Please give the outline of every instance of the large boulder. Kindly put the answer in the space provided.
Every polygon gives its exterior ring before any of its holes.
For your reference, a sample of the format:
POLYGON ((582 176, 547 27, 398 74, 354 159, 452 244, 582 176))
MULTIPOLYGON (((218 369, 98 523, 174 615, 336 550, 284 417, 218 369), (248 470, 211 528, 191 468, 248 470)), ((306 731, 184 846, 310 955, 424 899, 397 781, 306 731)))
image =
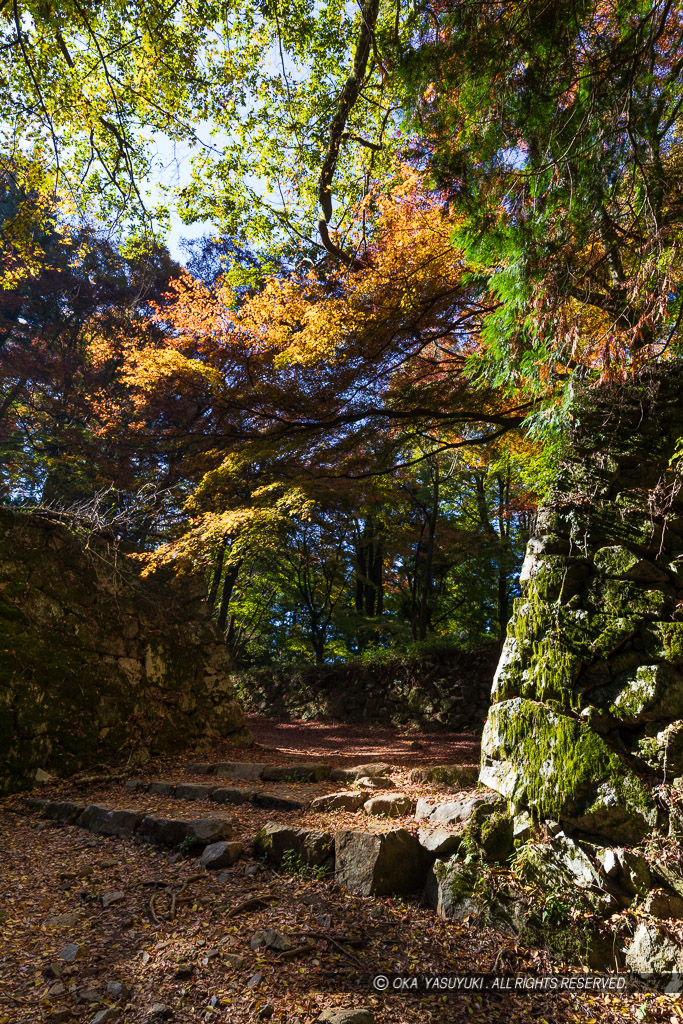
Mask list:
POLYGON ((269 821, 257 834, 254 840, 254 851, 277 864, 281 864, 288 859, 299 864, 311 867, 319 867, 330 861, 334 856, 334 839, 329 833, 316 829, 308 829, 291 826, 284 826, 269 821))
POLYGON ((413 892, 423 885, 428 863, 426 854, 416 837, 406 830, 398 828, 383 832, 372 833, 352 830, 335 833, 335 880, 337 884, 358 895, 398 895, 413 892))
POLYGON ((638 843, 657 823, 657 809, 650 791, 624 759, 608 745, 604 738, 587 725, 540 702, 517 697, 496 704, 491 708, 482 738, 482 767, 479 780, 508 799, 515 809, 530 808, 540 817, 564 821, 586 833, 604 836, 617 842, 638 843))
POLYGON ((675 941, 656 923, 641 921, 626 952, 626 966, 636 974, 644 976, 647 980, 668 992, 680 992, 683 988, 683 951, 679 943, 675 941))

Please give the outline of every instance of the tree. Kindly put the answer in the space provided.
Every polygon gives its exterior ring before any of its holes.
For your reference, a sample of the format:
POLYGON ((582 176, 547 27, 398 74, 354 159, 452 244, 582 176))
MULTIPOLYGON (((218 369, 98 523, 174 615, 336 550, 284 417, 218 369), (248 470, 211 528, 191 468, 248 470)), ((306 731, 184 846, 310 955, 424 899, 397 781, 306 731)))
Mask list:
POLYGON ((510 379, 513 369, 546 384, 549 372, 563 378, 576 369, 608 374, 662 355, 679 346, 682 306, 680 229, 683 189, 682 119, 683 17, 680 6, 664 0, 646 4, 621 0, 549 3, 539 0, 503 5, 462 0, 433 17, 432 11, 422 14, 420 45, 405 59, 404 72, 418 130, 424 139, 417 147, 463 218, 454 236, 469 259, 479 259, 490 267, 490 288, 499 301, 483 328, 494 379, 510 379))

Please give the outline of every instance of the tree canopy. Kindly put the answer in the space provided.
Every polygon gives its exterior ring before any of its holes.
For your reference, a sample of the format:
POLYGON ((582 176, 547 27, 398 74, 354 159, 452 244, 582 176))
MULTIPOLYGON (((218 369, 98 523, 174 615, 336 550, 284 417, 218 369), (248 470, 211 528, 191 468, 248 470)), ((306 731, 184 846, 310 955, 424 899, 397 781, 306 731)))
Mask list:
POLYGON ((107 2, 91 8, 71 2, 0 7, 2 88, 2 350, 0 402, 5 500, 63 505, 105 494, 110 521, 143 550, 149 571, 163 561, 203 573, 218 624, 241 657, 345 657, 366 647, 438 636, 499 636, 507 620, 519 561, 537 502, 552 475, 574 386, 622 378, 647 360, 676 358, 680 349, 683 21, 679 6, 666 2, 457 2, 438 6, 371 0, 352 8, 340 3, 243 4, 107 2), (192 150, 192 173, 168 197, 186 221, 211 221, 217 233, 195 244, 186 269, 174 264, 161 244, 166 213, 145 200, 156 166, 170 145, 192 150), (117 519, 144 494, 144 515, 117 519))

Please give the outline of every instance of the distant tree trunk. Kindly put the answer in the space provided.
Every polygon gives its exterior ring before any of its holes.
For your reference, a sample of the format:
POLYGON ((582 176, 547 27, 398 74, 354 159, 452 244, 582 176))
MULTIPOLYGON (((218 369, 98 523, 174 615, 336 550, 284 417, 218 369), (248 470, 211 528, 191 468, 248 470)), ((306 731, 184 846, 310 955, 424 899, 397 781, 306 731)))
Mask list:
POLYGON ((436 462, 433 469, 433 487, 432 504, 429 512, 427 526, 427 538, 425 548, 425 555, 419 606, 418 637, 420 641, 425 640, 430 616, 430 604, 436 528, 437 523, 440 497, 440 489, 439 466, 436 462))
POLYGON ((223 586, 221 599, 217 623, 220 631, 225 635, 226 630, 229 605, 235 583, 239 574, 240 563, 229 567, 226 571, 223 582, 223 586))
POLYGON ((227 546, 227 538, 223 538, 218 549, 215 566, 208 597, 210 607, 214 608, 216 604, 220 584, 225 553, 227 546))
POLYGON ((381 537, 381 529, 376 526, 372 516, 368 516, 361 531, 359 526, 356 527, 356 590, 355 605, 356 611, 370 617, 383 614, 383 557, 381 537))

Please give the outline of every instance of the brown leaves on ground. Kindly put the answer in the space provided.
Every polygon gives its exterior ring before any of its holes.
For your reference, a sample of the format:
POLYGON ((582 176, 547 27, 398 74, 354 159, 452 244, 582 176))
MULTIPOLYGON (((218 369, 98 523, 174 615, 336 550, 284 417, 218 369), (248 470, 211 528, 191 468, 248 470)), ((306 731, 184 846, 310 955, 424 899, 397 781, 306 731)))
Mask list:
MULTIPOLYGON (((360 898, 336 888, 332 881, 276 870, 247 854, 226 871, 200 871, 197 860, 128 839, 99 837, 77 828, 55 826, 26 810, 24 796, 14 796, 0 803, 0 1024, 36 1024, 60 1009, 73 1015, 61 1018, 86 1023, 108 1006, 119 1009, 119 1024, 148 1024, 153 1006, 164 1005, 173 1021, 245 1024, 268 1019, 280 1024, 312 1024, 325 1007, 371 1007, 377 1024, 455 1024, 462 1022, 614 1022, 633 1019, 670 1022, 683 1018, 673 997, 589 997, 525 992, 495 996, 470 991, 451 995, 376 993, 367 980, 378 973, 550 972, 559 965, 546 953, 520 948, 514 940, 471 922, 444 922, 416 899, 360 898)), ((337 829, 387 827, 387 821, 340 813, 318 814, 265 811, 249 805, 219 807, 207 801, 186 802, 126 791, 119 781, 81 786, 73 780, 53 785, 48 792, 113 806, 143 806, 173 817, 223 816, 233 818, 235 837, 247 845, 265 819, 337 829)), ((300 726, 288 733, 288 750, 220 751, 223 758, 294 762, 296 752, 322 759, 324 728, 300 726)), ((325 759, 341 766, 368 759, 396 762, 395 736, 385 744, 376 735, 325 759)), ((186 777, 187 758, 149 765, 144 777, 186 777)), ((332 784, 288 783, 277 790, 309 796, 334 788, 332 784)), ((420 764, 455 760, 451 754, 420 751, 420 764)), ((411 789, 406 772, 413 758, 386 783, 411 789)), ((396 822, 415 829, 414 819, 396 822)))

